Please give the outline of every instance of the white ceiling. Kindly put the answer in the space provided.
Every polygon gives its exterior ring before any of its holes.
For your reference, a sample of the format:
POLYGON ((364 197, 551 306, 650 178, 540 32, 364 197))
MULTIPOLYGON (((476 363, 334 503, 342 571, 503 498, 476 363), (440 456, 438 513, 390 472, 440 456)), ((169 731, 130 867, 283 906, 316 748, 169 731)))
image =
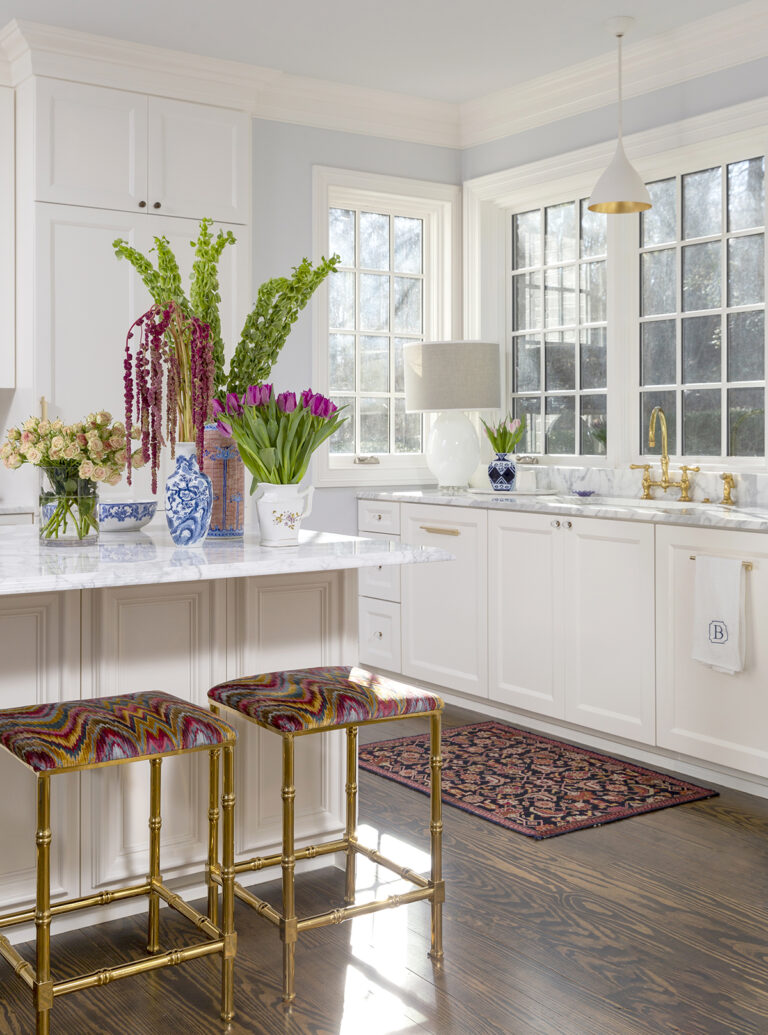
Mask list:
POLYGON ((720 11, 737 8, 743 0, 470 0, 282 0, 129 0, 0 0, 0 26, 16 18, 192 53, 238 61, 345 84, 383 89, 458 104, 604 54, 616 46, 603 28, 604 20, 617 14, 631 14, 638 20, 630 44, 720 11))

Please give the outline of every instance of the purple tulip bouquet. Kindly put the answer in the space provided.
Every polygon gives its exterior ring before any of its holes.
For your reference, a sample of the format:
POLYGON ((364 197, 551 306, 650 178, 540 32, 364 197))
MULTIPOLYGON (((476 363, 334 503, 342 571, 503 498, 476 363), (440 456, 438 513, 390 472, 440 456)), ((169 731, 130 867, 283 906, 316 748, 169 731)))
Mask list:
POLYGON ((235 393, 227 394, 225 404, 215 399, 212 410, 220 431, 234 440, 245 465, 253 476, 252 494, 258 483, 281 484, 298 484, 306 473, 312 454, 346 419, 339 408, 327 398, 308 389, 302 392, 298 400, 295 392, 283 392, 276 396, 270 383, 249 386, 242 398, 235 393))

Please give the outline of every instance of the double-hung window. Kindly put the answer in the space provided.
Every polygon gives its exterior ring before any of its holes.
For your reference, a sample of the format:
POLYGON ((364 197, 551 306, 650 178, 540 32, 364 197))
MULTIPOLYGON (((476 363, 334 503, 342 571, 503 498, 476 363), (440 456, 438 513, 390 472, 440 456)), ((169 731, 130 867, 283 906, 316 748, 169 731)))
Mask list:
POLYGON ((417 181, 404 181, 326 169, 315 170, 316 234, 318 252, 340 256, 339 270, 328 278, 327 297, 316 336, 315 367, 317 383, 349 417, 319 457, 318 484, 342 484, 423 480, 428 475, 424 462, 424 419, 420 413, 406 413, 402 351, 409 344, 450 334, 457 220, 457 188, 417 181))

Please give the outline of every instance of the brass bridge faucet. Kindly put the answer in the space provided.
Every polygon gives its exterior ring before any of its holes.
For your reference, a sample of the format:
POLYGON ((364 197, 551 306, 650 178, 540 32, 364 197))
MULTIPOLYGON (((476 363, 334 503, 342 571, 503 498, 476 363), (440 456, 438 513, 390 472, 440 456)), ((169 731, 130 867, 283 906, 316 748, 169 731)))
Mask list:
POLYGON ((679 481, 671 480, 669 476, 668 434, 666 418, 663 410, 660 406, 656 406, 651 413, 649 424, 648 446, 653 449, 656 444, 656 429, 657 417, 661 426, 661 479, 657 481, 651 478, 651 464, 631 464, 630 469, 643 469, 642 488, 642 499, 648 500, 652 499, 650 489, 654 486, 660 487, 666 493, 669 488, 680 488, 680 502, 691 502, 689 472, 697 472, 701 469, 697 466, 681 465, 681 477, 679 481))

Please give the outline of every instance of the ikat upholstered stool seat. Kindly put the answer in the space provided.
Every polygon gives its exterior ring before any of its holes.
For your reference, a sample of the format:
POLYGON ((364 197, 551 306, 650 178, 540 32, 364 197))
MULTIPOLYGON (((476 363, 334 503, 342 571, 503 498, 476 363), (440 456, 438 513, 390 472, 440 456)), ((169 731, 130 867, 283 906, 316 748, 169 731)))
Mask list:
POLYGON ((162 692, 144 692, 90 700, 55 703, 0 710, 0 745, 33 773, 37 779, 36 908, 0 917, 0 929, 34 921, 36 928, 36 965, 26 962, 5 937, 0 936, 0 953, 32 991, 37 1035, 48 1035, 54 996, 103 985, 107 982, 214 954, 222 956, 222 1019, 233 1017, 233 972, 236 938, 234 932, 234 777, 233 754, 236 734, 232 727, 209 711, 162 692), (149 875, 144 883, 50 905, 50 778, 59 774, 139 761, 150 760, 149 875), (211 847, 208 866, 209 914, 206 918, 163 885, 160 872, 161 768, 163 757, 206 750, 210 756, 209 840, 212 846, 218 843, 218 802, 219 756, 223 753, 224 784, 222 801, 223 865, 216 870, 223 889, 223 919, 218 923, 218 888, 210 878, 210 865, 219 852, 211 847), (148 956, 132 962, 61 981, 52 981, 50 961, 50 924, 53 917, 80 909, 144 895, 149 898, 148 956), (161 899, 194 923, 207 938, 191 946, 160 951, 159 910, 161 899))
POLYGON ((262 869, 280 863, 282 870, 282 909, 281 913, 236 882, 234 893, 279 929, 283 943, 283 999, 290 1002, 295 996, 294 956, 298 933, 391 907, 424 899, 431 902, 431 958, 442 959, 442 905, 445 895, 442 874, 441 749, 441 722, 442 700, 434 694, 380 677, 360 668, 327 667, 268 673, 245 677, 216 685, 208 694, 212 711, 237 714, 282 737, 282 781, 283 829, 281 853, 236 864, 235 873, 262 869), (416 716, 429 718, 431 737, 431 877, 425 878, 357 843, 357 726, 402 719, 416 716), (294 844, 294 737, 346 728, 347 739, 346 768, 346 828, 343 838, 296 850, 294 844), (301 920, 295 915, 295 861, 343 851, 346 855, 345 906, 301 920), (415 885, 414 891, 355 905, 355 856, 361 855, 391 870, 415 885))

